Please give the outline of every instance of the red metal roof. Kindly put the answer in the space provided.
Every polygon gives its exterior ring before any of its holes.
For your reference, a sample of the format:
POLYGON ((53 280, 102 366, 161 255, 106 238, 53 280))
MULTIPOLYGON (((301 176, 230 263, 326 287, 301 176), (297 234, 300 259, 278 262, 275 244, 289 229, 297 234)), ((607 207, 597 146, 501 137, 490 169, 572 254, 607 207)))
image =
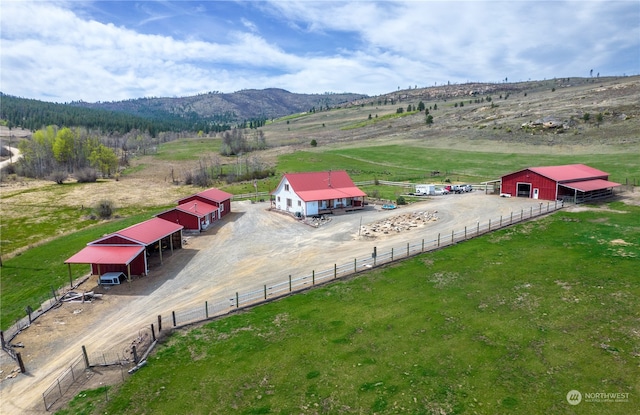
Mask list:
POLYGON ((327 171, 323 172, 309 172, 285 174, 283 179, 287 180, 295 193, 306 202, 310 201, 334 199, 350 197, 363 197, 367 195, 357 187, 345 171, 327 171))
POLYGON ((86 247, 65 261, 65 263, 84 264, 120 264, 127 265, 137 257, 145 248, 144 246, 140 245, 118 246, 112 246, 92 245, 86 247))
POLYGON ((217 202, 222 202, 226 200, 231 199, 233 195, 215 188, 212 188, 198 193, 195 195, 217 202))
POLYGON ((579 181, 562 184, 562 186, 569 188, 578 190, 582 192, 585 192, 610 188, 620 186, 620 184, 618 183, 600 179, 591 180, 579 181))
POLYGON ((145 245, 149 245, 184 228, 184 226, 156 217, 121 230, 115 233, 116 234, 138 242, 145 245))
POLYGON ((536 167, 532 167, 527 170, 529 170, 558 182, 577 180, 592 179, 606 177, 608 177, 608 173, 599 170, 582 164, 573 164, 571 165, 536 167))
POLYGON ((193 200, 177 206, 175 209, 179 210, 186 213, 199 217, 203 217, 219 209, 218 207, 211 205, 201 201, 193 200))

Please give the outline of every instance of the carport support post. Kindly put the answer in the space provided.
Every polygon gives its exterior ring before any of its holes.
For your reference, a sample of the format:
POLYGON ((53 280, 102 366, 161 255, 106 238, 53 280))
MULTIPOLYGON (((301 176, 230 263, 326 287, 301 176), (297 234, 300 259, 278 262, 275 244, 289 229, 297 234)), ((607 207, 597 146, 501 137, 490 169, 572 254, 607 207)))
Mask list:
POLYGON ((70 283, 70 287, 74 286, 73 285, 73 282, 71 269, 71 265, 69 262, 68 266, 68 270, 70 283))

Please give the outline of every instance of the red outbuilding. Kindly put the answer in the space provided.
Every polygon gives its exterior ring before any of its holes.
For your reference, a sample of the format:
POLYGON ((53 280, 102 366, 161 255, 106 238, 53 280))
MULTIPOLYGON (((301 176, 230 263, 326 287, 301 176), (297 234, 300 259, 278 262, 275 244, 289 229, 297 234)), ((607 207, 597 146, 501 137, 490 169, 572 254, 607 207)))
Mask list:
POLYGON ((185 229, 199 231, 204 231, 210 226, 217 216, 218 207, 208 203, 196 199, 181 204, 174 208, 156 215, 160 218, 178 224, 183 225, 185 229))
POLYGON ((233 195, 215 188, 212 188, 178 200, 178 205, 182 205, 188 202, 195 201, 200 201, 209 204, 218 208, 215 215, 212 216, 212 221, 218 220, 231 212, 231 200, 233 195))
POLYGON ((130 280, 132 275, 146 275, 148 271, 148 257, 158 255, 161 264, 163 257, 163 251, 176 249, 182 247, 182 232, 183 226, 160 218, 153 218, 108 235, 89 243, 84 249, 65 261, 68 264, 90 264, 92 274, 101 275, 107 272, 124 272, 130 280))
POLYGON ((505 196, 524 197, 546 200, 560 200, 578 203, 604 198, 612 195, 614 187, 621 185, 608 180, 609 174, 583 164, 574 164, 572 165, 531 167, 502 176, 500 194, 505 196))

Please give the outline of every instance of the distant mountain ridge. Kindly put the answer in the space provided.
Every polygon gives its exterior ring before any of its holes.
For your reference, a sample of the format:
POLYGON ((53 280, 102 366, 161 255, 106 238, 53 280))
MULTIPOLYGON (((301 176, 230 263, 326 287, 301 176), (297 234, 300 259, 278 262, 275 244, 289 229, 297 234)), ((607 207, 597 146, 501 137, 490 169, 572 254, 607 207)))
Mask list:
POLYGON ((249 89, 231 93, 223 93, 211 92, 188 97, 160 98, 141 98, 122 101, 89 103, 80 101, 68 104, 80 107, 122 112, 147 118, 157 118, 159 114, 164 113, 185 117, 191 117, 195 116, 210 119, 218 119, 225 122, 255 119, 271 119, 302 112, 324 109, 368 97, 364 94, 346 93, 305 94, 292 93, 283 89, 269 88, 264 90, 249 89))

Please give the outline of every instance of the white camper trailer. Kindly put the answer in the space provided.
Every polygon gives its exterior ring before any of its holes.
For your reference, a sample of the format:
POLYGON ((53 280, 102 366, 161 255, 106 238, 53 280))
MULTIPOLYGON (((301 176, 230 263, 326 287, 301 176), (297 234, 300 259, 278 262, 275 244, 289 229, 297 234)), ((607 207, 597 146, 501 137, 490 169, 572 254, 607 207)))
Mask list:
POLYGON ((415 195, 421 196, 434 195, 435 195, 435 185, 433 184, 419 184, 415 186, 415 195))

